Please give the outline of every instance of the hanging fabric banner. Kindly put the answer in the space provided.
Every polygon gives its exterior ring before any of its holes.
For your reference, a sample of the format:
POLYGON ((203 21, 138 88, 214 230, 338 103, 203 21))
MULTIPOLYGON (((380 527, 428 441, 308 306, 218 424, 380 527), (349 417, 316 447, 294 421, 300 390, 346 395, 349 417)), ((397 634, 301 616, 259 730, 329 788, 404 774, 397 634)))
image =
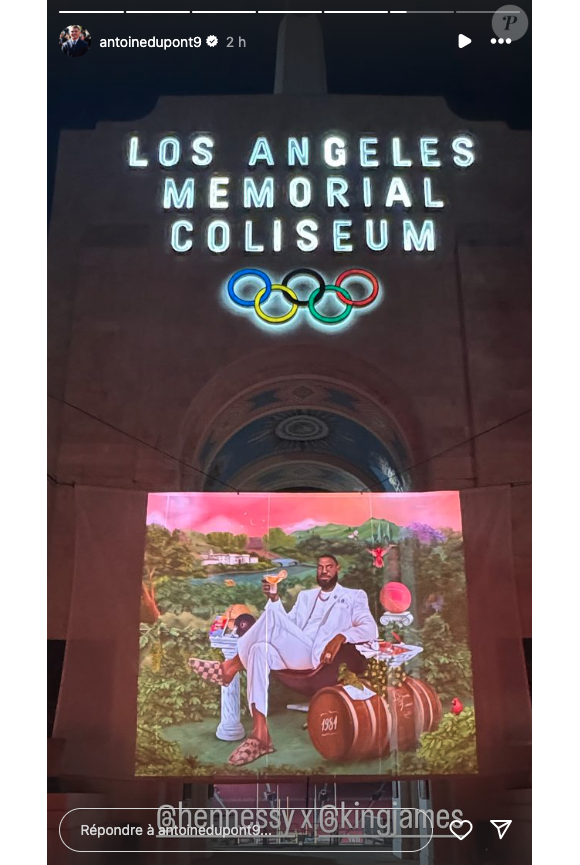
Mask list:
POLYGON ((75 562, 66 653, 54 735, 65 740, 64 770, 69 775, 121 778, 157 776, 194 779, 281 779, 297 775, 323 778, 428 777, 516 772, 526 765, 529 739, 529 700, 512 570, 510 489, 416 493, 326 494, 135 493, 77 488, 74 493, 76 534, 75 562))

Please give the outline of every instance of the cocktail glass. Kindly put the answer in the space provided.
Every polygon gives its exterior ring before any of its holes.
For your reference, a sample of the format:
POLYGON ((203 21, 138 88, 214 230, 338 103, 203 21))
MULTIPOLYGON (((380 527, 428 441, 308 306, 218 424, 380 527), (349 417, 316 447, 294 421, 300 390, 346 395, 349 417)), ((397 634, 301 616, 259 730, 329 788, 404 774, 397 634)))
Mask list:
POLYGON ((287 574, 286 570, 281 570, 278 574, 274 575, 266 575, 265 579, 268 583, 270 587, 269 592, 273 595, 277 594, 277 586, 280 581, 286 578, 287 574))

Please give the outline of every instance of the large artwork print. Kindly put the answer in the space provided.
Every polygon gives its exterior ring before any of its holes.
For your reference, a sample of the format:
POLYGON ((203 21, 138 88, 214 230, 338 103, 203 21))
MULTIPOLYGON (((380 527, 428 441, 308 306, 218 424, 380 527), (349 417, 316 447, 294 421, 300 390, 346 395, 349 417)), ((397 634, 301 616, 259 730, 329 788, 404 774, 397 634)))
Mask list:
POLYGON ((475 723, 460 504, 458 492, 359 494, 166 493, 149 495, 142 585, 136 774, 215 778, 309 776, 391 777, 473 773, 477 771, 475 723))

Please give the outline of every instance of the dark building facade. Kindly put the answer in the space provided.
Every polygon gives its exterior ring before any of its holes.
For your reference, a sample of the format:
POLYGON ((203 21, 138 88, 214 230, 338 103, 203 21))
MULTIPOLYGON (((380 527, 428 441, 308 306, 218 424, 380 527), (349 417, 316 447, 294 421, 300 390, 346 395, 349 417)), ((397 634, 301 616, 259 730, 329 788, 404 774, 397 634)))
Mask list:
MULTIPOLYGON (((529 135, 496 123, 469 122, 452 114, 442 98, 281 96, 163 98, 142 121, 100 123, 95 130, 66 132, 61 136, 50 238, 50 472, 49 639, 69 640, 75 592, 75 536, 78 518, 74 487, 132 491, 258 490, 389 491, 507 487, 511 501, 511 538, 518 616, 512 625, 519 640, 530 636, 529 409, 529 135), (321 284, 332 287, 309 306, 293 304, 289 287, 303 301, 321 284), (91 196, 83 185, 68 183, 71 176, 91 177, 91 196), (350 306, 340 299, 341 286, 355 303, 350 306)), ((100 784, 87 775, 80 786, 132 803, 179 797, 179 784, 109 778, 100 784)), ((459 780, 441 782, 435 807, 471 795, 475 787, 459 780)), ((125 664, 112 647, 113 664, 125 664)))

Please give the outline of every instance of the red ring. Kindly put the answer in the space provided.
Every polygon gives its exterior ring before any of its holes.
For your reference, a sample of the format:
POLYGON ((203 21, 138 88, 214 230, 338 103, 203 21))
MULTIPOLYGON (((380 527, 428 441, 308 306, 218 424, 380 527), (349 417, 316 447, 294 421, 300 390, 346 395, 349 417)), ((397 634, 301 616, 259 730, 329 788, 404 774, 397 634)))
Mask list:
POLYGON ((337 297, 348 306, 359 307, 367 306, 375 300, 379 291, 379 284, 377 278, 371 273, 365 270, 359 269, 352 269, 342 272, 335 282, 335 284, 339 288, 344 280, 351 276, 362 276, 366 278, 371 282, 372 288, 372 292, 368 297, 361 300, 356 300, 349 299, 341 292, 337 290, 337 297))

